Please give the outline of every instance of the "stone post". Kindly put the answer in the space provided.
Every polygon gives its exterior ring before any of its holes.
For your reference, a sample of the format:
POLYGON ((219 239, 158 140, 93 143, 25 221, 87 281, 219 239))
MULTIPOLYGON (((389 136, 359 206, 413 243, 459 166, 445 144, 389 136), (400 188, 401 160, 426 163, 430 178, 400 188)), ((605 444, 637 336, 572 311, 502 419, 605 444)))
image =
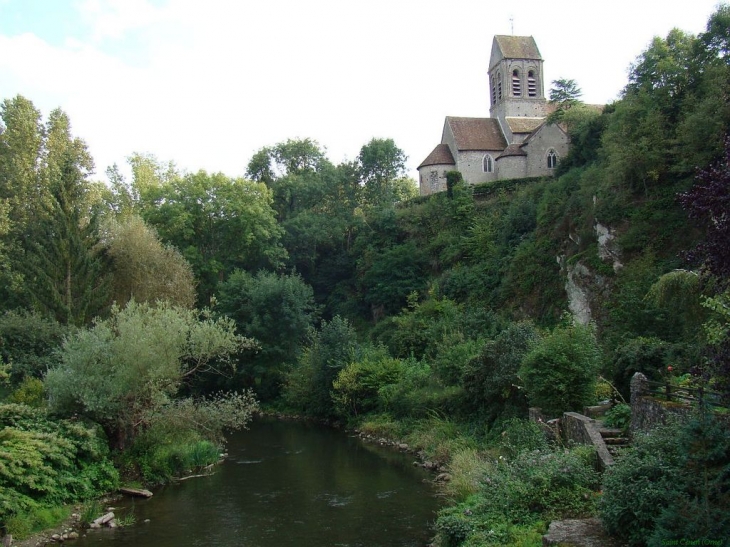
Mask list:
POLYGON ((643 427, 642 414, 641 404, 642 396, 648 391, 648 380, 646 376, 640 372, 636 372, 633 376, 630 383, 631 422, 630 429, 632 434, 643 427))

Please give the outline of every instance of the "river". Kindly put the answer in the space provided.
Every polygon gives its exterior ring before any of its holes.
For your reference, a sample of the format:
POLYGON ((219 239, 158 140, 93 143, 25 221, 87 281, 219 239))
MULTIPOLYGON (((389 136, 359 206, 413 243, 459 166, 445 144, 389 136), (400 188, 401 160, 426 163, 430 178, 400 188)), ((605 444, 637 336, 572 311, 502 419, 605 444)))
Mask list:
POLYGON ((248 430, 230 435, 228 446, 229 457, 211 476, 187 480, 161 489, 149 500, 126 500, 117 505, 117 512, 123 514, 133 511, 137 522, 124 528, 91 530, 74 544, 78 547, 106 546, 163 547, 282 547, 286 546, 309 547, 337 546, 346 547, 413 547, 427 545, 430 535, 429 527, 438 505, 427 472, 412 466, 413 456, 366 444, 343 432, 312 424, 261 419, 253 422, 248 430))

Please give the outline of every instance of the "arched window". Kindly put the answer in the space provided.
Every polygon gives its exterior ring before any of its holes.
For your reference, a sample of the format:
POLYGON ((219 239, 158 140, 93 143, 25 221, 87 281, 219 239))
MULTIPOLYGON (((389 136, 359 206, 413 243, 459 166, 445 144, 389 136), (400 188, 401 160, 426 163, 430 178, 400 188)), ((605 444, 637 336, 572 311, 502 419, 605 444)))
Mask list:
POLYGON ((521 97, 521 82, 519 72, 517 69, 514 69, 512 73, 512 95, 516 97, 521 97))
POLYGON ((534 70, 530 70, 528 73, 527 85, 528 87, 528 97, 537 97, 537 83, 534 70))
POLYGON ((494 80, 494 78, 491 78, 491 82, 492 100, 492 104, 495 104, 497 101, 497 91, 496 86, 494 80))
POLYGON ((554 169, 557 165, 558 157, 556 152, 554 149, 550 149, 547 153, 547 168, 550 169, 554 169))
POLYGON ((498 100, 502 100, 502 78, 501 71, 498 75, 498 81, 497 86, 498 86, 497 90, 498 100))
POLYGON ((493 172, 494 164, 493 159, 491 155, 488 154, 483 157, 483 171, 486 173, 491 173, 493 172))

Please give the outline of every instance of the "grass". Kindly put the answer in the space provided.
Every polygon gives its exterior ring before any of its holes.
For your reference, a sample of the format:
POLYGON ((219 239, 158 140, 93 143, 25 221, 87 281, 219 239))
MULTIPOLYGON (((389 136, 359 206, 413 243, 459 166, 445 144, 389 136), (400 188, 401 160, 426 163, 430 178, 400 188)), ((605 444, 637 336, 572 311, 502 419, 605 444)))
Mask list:
POLYGON ((91 500, 84 503, 81 510, 80 515, 80 519, 82 524, 89 524, 102 515, 104 511, 102 504, 97 500, 91 500))
POLYGON ((16 539, 24 539, 33 534, 57 526, 67 519, 68 519, 72 511, 70 506, 43 506, 34 509, 26 513, 16 514, 7 519, 5 526, 7 534, 11 534, 16 539))

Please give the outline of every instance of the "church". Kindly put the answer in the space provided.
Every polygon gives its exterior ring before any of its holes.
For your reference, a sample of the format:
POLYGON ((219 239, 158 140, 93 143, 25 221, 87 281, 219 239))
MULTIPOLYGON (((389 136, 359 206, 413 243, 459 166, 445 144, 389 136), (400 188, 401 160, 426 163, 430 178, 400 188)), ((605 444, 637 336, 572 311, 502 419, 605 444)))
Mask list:
POLYGON ((546 124, 545 119, 551 109, 544 92, 543 61, 533 37, 496 35, 493 40, 489 65, 490 118, 446 117, 440 142, 418 167, 420 194, 427 195, 446 190, 446 172, 458 170, 469 185, 499 180, 552 175, 559 159, 568 153, 569 139, 564 130, 557 124, 546 124))

